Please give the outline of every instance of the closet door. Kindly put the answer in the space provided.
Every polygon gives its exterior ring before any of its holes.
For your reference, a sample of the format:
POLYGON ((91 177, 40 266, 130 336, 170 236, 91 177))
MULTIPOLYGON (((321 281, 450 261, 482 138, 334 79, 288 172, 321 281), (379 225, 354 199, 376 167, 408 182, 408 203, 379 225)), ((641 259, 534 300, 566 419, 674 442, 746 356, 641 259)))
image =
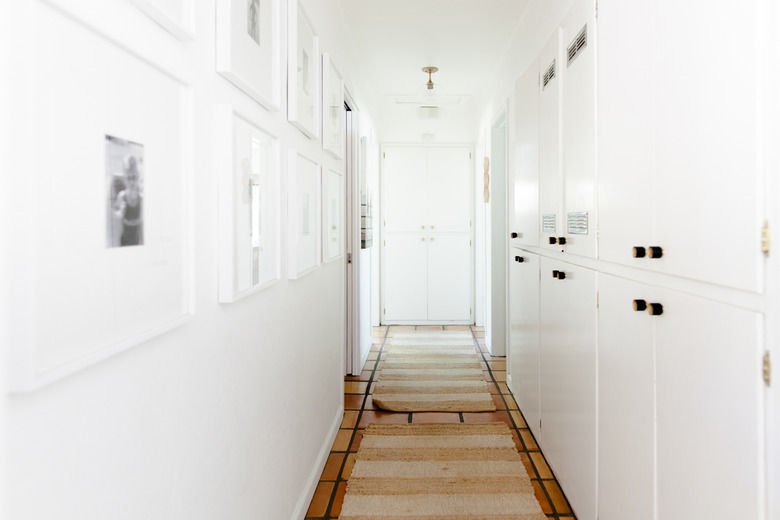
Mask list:
POLYGON ((677 292, 665 290, 659 293, 659 301, 663 306, 663 314, 655 317, 657 373, 657 498, 659 519, 705 518, 714 520, 755 519, 764 518, 766 494, 764 474, 765 440, 763 423, 764 387, 761 370, 763 318, 758 313, 677 292))
POLYGON ((596 272, 547 258, 541 258, 541 432, 542 448, 579 520, 596 520, 597 385, 596 380, 596 272))
POLYGON ((428 253, 427 236, 419 234, 398 234, 394 235, 386 235, 384 251, 384 320, 395 321, 427 320, 428 314, 428 253))
POLYGON ((510 254, 509 264, 510 286, 509 298, 510 306, 510 337, 509 368, 511 376, 511 389, 526 420, 536 439, 541 439, 539 399, 540 369, 540 302, 539 298, 540 284, 539 274, 540 264, 540 257, 514 248, 510 254))
POLYGON ((383 190, 383 199, 384 231, 389 233, 396 232, 420 232, 428 226, 428 185, 426 180, 427 176, 428 152, 426 148, 418 147, 389 147, 384 150, 383 190))
POLYGON ((515 167, 510 173, 508 187, 509 213, 509 231, 517 234, 516 238, 510 238, 510 245, 525 245, 536 246, 539 242, 539 91, 539 64, 538 59, 515 84, 515 142, 514 146, 515 160, 515 167))
POLYGON ((468 147, 442 147, 428 149, 427 191, 428 217, 425 224, 426 229, 437 233, 442 232, 462 232, 469 233, 472 225, 472 208, 473 204, 471 176, 471 166, 470 151, 468 147))
POLYGON ((471 238, 467 235, 455 235, 439 234, 434 236, 429 234, 428 245, 428 312, 427 319, 434 322, 471 320, 472 315, 471 301, 472 273, 471 274, 472 256, 471 238))
POLYGON ((541 231, 539 238, 541 246, 558 250, 557 237, 562 236, 562 200, 563 182, 561 174, 560 141, 560 30, 557 29, 540 54, 539 115, 539 208, 541 231), (555 244, 550 244, 551 239, 555 240, 555 244))
POLYGON ((564 55, 561 63, 562 113, 562 166, 564 178, 564 197, 565 222, 561 222, 566 240, 566 252, 596 258, 595 176, 596 172, 596 68, 595 64, 596 50, 596 37, 593 0, 578 0, 564 21, 561 29, 564 55))
POLYGON ((599 275, 599 349, 599 416, 598 511, 600 520, 654 520, 655 452, 654 446, 655 408, 654 330, 655 317, 650 315, 644 306, 657 301, 655 288, 609 275, 599 275))

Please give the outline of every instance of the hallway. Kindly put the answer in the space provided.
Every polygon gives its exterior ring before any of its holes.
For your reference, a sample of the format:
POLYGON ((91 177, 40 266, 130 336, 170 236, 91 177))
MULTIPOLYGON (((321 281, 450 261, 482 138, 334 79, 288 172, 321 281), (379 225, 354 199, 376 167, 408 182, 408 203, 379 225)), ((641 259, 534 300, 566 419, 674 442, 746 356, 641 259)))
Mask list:
POLYGON ((306 515, 306 520, 338 520, 347 485, 365 429, 369 423, 391 424, 422 423, 475 423, 504 421, 511 429, 513 438, 531 480, 538 502, 549 519, 564 520, 575 520, 570 507, 524 419, 511 392, 506 385, 506 357, 492 357, 485 346, 484 327, 467 326, 382 326, 373 328, 373 343, 369 357, 360 376, 346 376, 344 384, 344 418, 306 515), (472 331, 476 349, 481 355, 485 378, 497 408, 497 412, 461 413, 435 412, 396 413, 382 411, 373 406, 372 397, 373 387, 386 354, 382 352, 395 332, 425 332, 442 330, 472 331))

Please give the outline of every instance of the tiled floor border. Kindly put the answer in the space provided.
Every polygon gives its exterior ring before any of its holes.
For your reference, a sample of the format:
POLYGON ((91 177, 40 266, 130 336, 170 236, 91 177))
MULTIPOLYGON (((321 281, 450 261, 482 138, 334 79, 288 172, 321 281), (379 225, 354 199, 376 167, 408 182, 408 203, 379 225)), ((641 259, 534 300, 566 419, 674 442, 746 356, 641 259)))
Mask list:
POLYGON ((506 357, 492 357, 485 345, 484 328, 469 326, 385 326, 374 328, 373 345, 367 361, 360 376, 345 376, 345 415, 306 516, 306 520, 337 520, 346 490, 346 484, 352 470, 365 426, 370 422, 393 423, 434 422, 480 422, 503 421, 510 426, 515 443, 532 482, 537 499, 548 519, 563 520, 576 520, 560 487, 548 465, 513 396, 506 385, 506 357), (405 332, 415 330, 455 330, 470 331, 481 354, 486 379, 497 408, 497 412, 465 413, 407 413, 385 412, 373 407, 371 397, 381 362, 386 356, 384 347, 395 332, 405 332))

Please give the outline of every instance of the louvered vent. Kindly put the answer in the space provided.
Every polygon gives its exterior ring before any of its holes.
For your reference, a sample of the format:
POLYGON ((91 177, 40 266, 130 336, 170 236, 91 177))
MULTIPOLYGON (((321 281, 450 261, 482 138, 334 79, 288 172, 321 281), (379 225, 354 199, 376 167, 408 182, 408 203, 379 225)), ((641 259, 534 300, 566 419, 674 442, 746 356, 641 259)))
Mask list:
POLYGON ((588 212, 577 212, 575 213, 568 213, 567 226, 567 232, 570 234, 588 235, 588 212))
POLYGON ((542 232, 547 233, 554 234, 556 231, 556 214, 543 214, 542 217, 542 232))
POLYGON ((587 46, 587 23, 573 40, 567 49, 567 55, 568 57, 567 66, 570 66, 574 59, 582 53, 587 46))
POLYGON ((555 73, 556 67, 556 60, 553 61, 543 76, 543 81, 542 79, 543 86, 543 90, 551 80, 555 78, 556 72, 555 73))

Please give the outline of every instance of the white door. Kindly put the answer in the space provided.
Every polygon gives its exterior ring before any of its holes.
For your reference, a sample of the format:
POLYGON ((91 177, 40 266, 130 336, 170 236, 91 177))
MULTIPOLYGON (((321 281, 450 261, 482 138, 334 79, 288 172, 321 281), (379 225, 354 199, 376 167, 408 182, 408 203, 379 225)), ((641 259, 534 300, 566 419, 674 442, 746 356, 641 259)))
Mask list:
POLYGON ((470 233, 472 225, 473 201, 471 186, 471 172, 470 151, 468 147, 449 147, 445 148, 428 148, 427 188, 428 192, 427 196, 428 216, 426 223, 426 229, 436 232, 453 232, 470 233))
POLYGON ((563 182, 561 173, 560 140, 560 30, 556 29, 554 34, 540 54, 539 135, 539 210, 541 223, 540 246, 560 250, 556 244, 550 244, 550 240, 562 236, 561 222, 563 182))
POLYGON ((383 273, 385 286, 384 297, 385 302, 383 320, 396 321, 427 320, 428 306, 428 253, 427 236, 419 234, 396 234, 387 236, 384 240, 384 269, 383 273))
POLYGON ((510 244, 536 246, 539 242, 539 75, 539 62, 537 61, 515 82, 515 140, 514 144, 515 168, 510 172, 507 197, 508 197, 510 244))
POLYGON ((608 275, 599 275, 599 350, 599 406, 598 511, 600 520, 655 520, 655 468, 654 430, 655 425, 654 317, 647 312, 646 305, 657 301, 653 287, 608 275))
POLYGON ((472 241, 469 235, 460 234, 456 235, 439 234, 428 238, 428 312, 427 319, 434 322, 453 321, 470 321, 472 317, 471 297, 472 287, 471 265, 472 251, 472 241))
POLYGON ((659 519, 705 518, 714 520, 749 519, 765 519, 764 430, 764 386, 761 372, 763 347, 763 318, 758 313, 673 291, 659 291, 658 303, 663 304, 663 315, 655 316, 657 380, 657 498, 659 519))
POLYGON ((426 180, 428 159, 428 152, 426 148, 414 147, 405 148, 399 147, 389 147, 384 150, 383 201, 382 211, 383 215, 383 229, 386 233, 423 231, 428 225, 428 188, 426 180))
POLYGON ((509 300, 510 306, 510 327, 509 370, 511 377, 511 389, 531 431, 537 439, 541 439, 540 428, 539 392, 540 374, 540 313, 539 288, 540 256, 513 248, 510 254, 509 262, 510 288, 509 300))

